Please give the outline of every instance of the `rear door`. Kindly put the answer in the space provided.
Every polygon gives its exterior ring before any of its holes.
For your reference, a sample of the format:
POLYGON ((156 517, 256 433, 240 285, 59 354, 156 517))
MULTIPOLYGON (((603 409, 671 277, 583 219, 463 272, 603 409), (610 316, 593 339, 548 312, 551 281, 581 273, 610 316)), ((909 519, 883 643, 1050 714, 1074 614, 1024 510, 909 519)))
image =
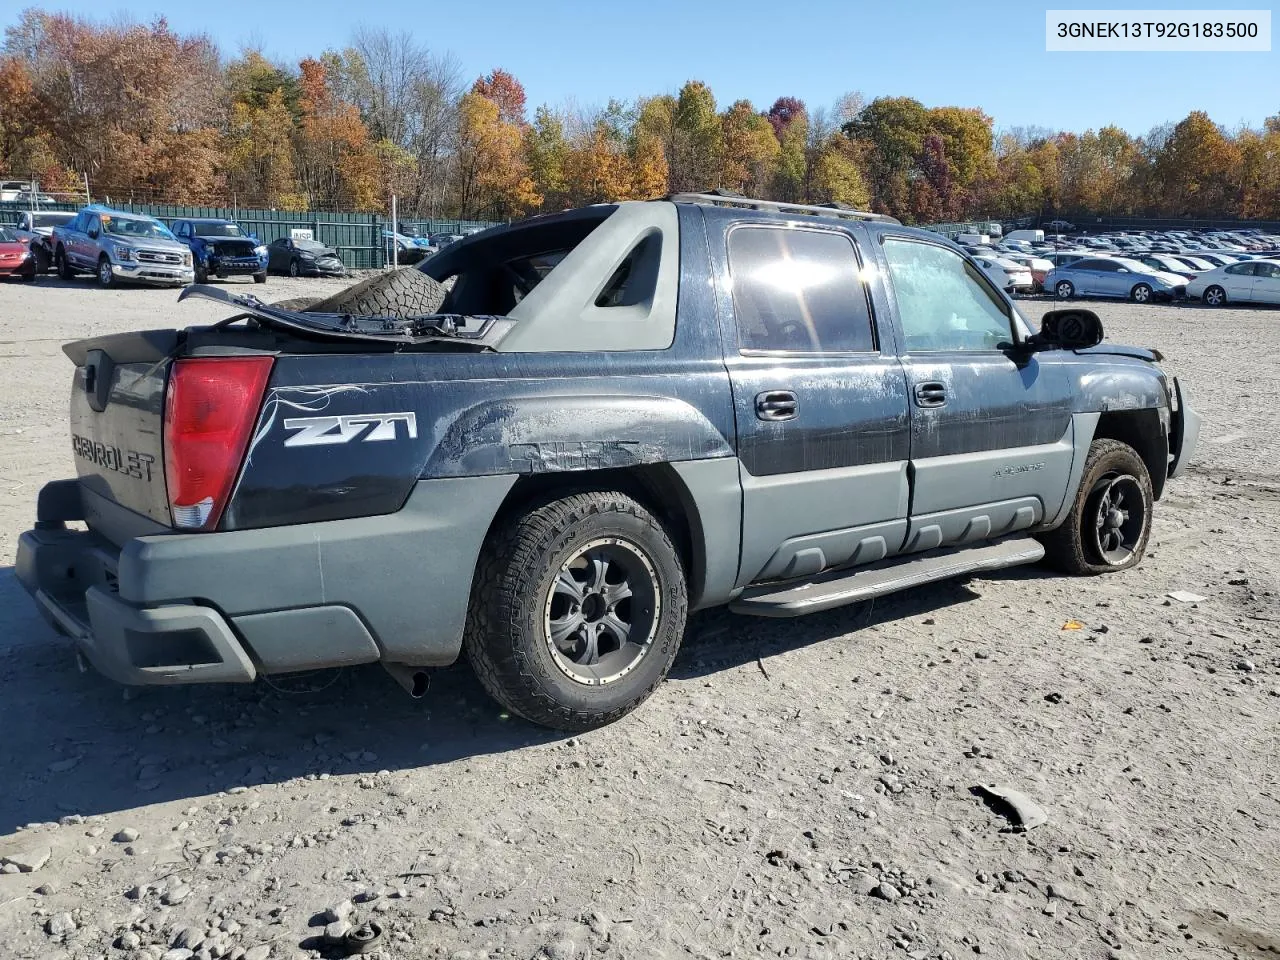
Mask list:
POLYGON ((738 582, 796 578, 831 567, 873 562, 899 550, 906 534, 909 421, 903 373, 895 354, 892 329, 877 321, 857 242, 866 240, 865 230, 858 224, 792 225, 759 217, 733 224, 728 217, 727 241, 714 255, 726 295, 722 298, 726 363, 732 384, 743 495, 743 538, 738 582))
POLYGON ((880 247, 899 326, 897 335, 911 403, 910 461, 913 475, 907 548, 910 552, 998 537, 1033 526, 1061 505, 1073 454, 1071 394, 1064 368, 1046 353, 1020 357, 1018 361, 1000 345, 1013 341, 1014 308, 973 265, 952 248, 911 235, 896 235, 886 230, 880 247))

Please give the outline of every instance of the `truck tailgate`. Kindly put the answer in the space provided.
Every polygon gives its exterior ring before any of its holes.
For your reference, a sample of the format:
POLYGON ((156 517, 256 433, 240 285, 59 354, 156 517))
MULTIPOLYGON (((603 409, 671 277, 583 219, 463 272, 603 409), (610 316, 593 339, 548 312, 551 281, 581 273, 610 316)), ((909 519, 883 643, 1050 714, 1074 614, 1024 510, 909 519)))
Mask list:
POLYGON ((171 523, 164 473, 163 427, 166 378, 171 364, 170 355, 177 342, 177 331, 154 331, 78 341, 63 348, 76 364, 70 403, 71 442, 77 473, 84 489, 169 527, 171 523))

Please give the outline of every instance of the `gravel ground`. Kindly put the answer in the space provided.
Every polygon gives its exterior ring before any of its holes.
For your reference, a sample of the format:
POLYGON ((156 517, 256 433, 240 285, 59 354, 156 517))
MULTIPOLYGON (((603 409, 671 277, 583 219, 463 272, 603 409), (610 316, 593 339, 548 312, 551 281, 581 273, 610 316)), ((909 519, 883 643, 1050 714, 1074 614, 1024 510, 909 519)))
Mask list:
MULTIPOLYGON (((1280 491, 1279 312, 1099 304, 1111 340, 1159 347, 1207 417, 1198 460, 1160 502, 1148 559, 1133 572, 1090 580, 1061 580, 1035 568, 945 585, 791 623, 706 614, 695 620, 671 678, 639 712, 609 728, 568 739, 502 715, 463 667, 439 672, 425 701, 409 701, 378 667, 249 687, 127 690, 77 668, 69 647, 41 622, 11 573, 17 535, 30 524, 40 484, 73 472, 65 430, 70 367, 58 345, 77 336, 217 319, 213 305, 175 304, 172 291, 99 289, 47 280, 0 289, 0 708, 0 859, 0 956, 22 958, 334 957, 323 924, 375 920, 383 926, 381 956, 471 958, 737 956, 962 958, 1243 957, 1280 952, 1280 724, 1276 525, 1280 491), (1047 825, 1013 834, 971 789, 992 782, 1019 788, 1046 810, 1047 825), (1175 589, 1204 595, 1195 605, 1167 599, 1175 589)), ((333 291, 338 283, 272 280, 264 292, 273 299, 333 291)))

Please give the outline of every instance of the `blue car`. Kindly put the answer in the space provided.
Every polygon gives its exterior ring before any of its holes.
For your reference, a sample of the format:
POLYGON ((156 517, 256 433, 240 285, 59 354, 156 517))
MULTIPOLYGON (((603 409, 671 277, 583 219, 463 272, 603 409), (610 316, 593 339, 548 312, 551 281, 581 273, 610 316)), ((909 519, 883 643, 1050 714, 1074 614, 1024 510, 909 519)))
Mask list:
POLYGON ((252 276, 256 283, 266 283, 268 256, 267 248, 233 221, 209 218, 191 218, 172 222, 172 231, 178 240, 186 244, 192 252, 196 283, 207 283, 213 276, 221 279, 237 276, 252 276))
POLYGON ((1126 298, 1139 303, 1145 303, 1155 299, 1169 300, 1186 296, 1186 278, 1175 274, 1154 270, 1138 261, 1121 257, 1086 257, 1058 266, 1046 275, 1044 287, 1060 300, 1075 297, 1107 297, 1126 298))

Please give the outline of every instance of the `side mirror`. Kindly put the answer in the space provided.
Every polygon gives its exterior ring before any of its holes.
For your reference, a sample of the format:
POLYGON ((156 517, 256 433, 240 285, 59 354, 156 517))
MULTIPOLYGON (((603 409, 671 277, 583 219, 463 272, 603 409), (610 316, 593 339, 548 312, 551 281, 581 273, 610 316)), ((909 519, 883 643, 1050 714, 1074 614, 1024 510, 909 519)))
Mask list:
POLYGON ((1103 325, 1099 317, 1091 311, 1077 308, 1049 311, 1042 319, 1041 330, 1035 339, 1041 344, 1058 346, 1067 349, 1081 349, 1095 346, 1103 341, 1104 335, 1103 325))
POLYGON ((95 229, 88 231, 88 237, 91 239, 98 239, 100 235, 99 231, 95 229))

